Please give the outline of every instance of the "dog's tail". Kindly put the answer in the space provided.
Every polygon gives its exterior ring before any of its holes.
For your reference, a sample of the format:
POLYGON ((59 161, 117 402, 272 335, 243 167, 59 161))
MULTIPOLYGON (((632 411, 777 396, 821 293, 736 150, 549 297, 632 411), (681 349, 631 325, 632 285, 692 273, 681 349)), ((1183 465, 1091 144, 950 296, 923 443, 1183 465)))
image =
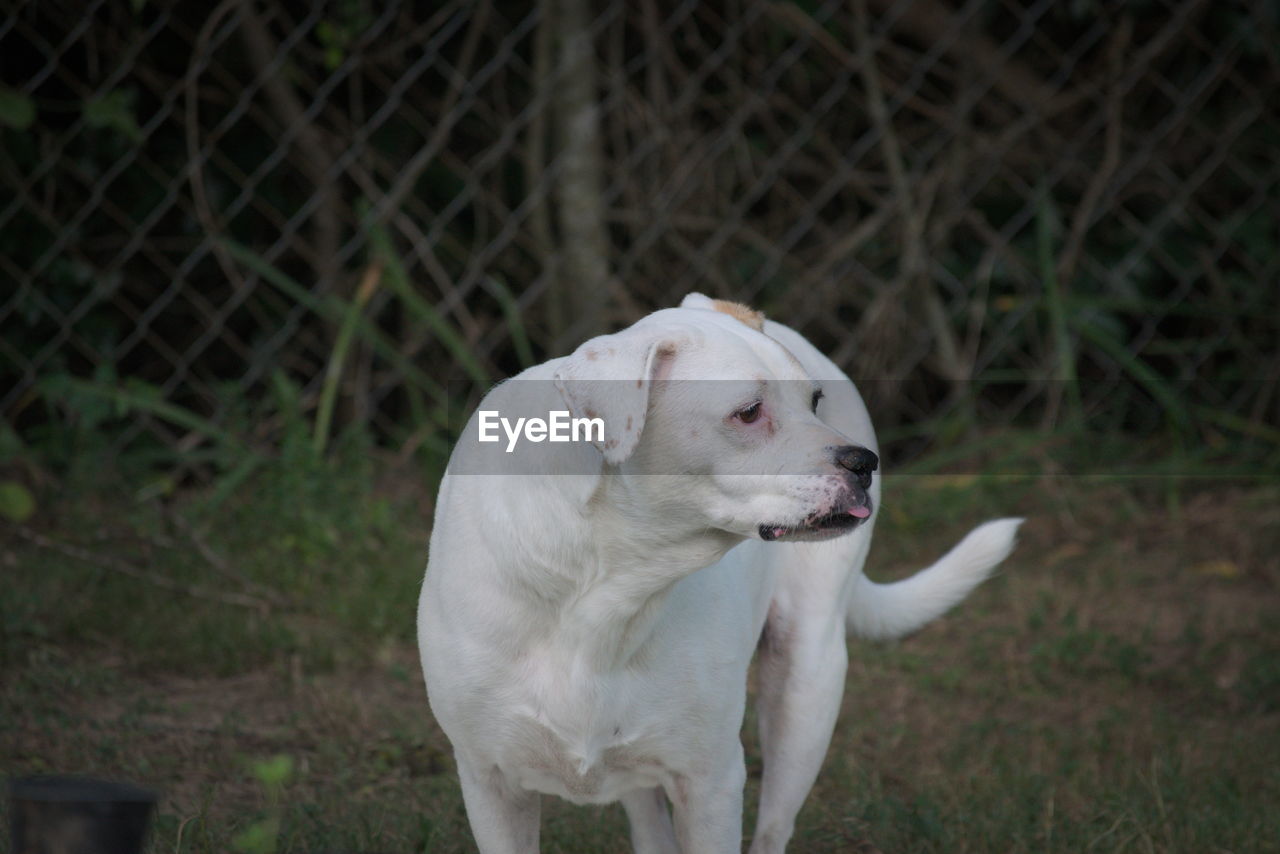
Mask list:
POLYGON ((1012 551, 1021 518, 1005 518, 991 521, 977 527, 933 565, 903 580, 885 584, 876 583, 860 575, 847 616, 847 629, 850 634, 870 639, 892 639, 916 631, 960 602, 1012 551))

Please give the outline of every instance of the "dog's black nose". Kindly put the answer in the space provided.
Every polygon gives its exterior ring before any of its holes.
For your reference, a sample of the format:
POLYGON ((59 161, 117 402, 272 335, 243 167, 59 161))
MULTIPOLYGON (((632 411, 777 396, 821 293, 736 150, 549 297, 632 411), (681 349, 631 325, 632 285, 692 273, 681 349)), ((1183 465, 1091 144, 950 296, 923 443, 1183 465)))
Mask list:
POLYGON ((842 467, 858 476, 859 481, 865 489, 870 483, 871 473, 877 469, 879 460, 875 453, 866 448, 855 446, 844 446, 835 449, 836 463, 842 467))

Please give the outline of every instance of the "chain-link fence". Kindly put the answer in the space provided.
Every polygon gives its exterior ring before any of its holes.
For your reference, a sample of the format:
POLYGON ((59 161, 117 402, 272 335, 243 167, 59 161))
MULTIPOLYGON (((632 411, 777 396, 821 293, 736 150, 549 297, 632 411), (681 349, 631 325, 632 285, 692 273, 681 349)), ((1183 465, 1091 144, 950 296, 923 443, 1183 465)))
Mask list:
POLYGON ((459 402, 454 376, 477 388, 696 290, 751 303, 803 331, 864 385, 877 419, 905 454, 916 438, 989 425, 1083 422, 1102 430, 1172 429, 1189 441, 1274 443, 1280 414, 1280 92, 1280 8, 1275 3, 1190 0, 902 0, 663 2, 268 3, 226 0, 212 7, 156 1, 17 2, 0 15, 0 412, 29 443, 74 429, 110 436, 110 446, 191 454, 222 443, 271 443, 286 417, 313 418, 324 430, 361 426, 403 453, 443 444, 441 410, 459 402))

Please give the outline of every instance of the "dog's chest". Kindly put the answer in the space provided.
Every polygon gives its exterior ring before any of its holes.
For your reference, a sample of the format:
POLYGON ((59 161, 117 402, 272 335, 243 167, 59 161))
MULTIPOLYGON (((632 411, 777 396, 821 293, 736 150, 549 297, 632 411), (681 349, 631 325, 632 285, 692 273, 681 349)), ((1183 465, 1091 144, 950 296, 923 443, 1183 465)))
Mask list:
POLYGON ((635 789, 660 786, 671 777, 662 757, 646 746, 633 743, 603 744, 582 740, 566 741, 550 728, 530 720, 521 730, 518 739, 505 754, 501 766, 522 788, 559 796, 576 803, 608 803, 635 789))
POLYGON ((654 787, 670 781, 673 747, 670 730, 675 724, 641 696, 640 686, 624 676, 581 683, 560 679, 533 683, 512 706, 497 764, 523 788, 559 796, 578 803, 607 803, 636 788, 654 787))

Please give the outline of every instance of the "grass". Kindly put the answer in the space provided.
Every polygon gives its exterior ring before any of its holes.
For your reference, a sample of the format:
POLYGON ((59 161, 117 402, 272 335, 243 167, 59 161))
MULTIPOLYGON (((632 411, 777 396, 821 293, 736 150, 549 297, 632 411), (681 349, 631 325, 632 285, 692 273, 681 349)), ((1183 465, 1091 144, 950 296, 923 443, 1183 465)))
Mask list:
MULTIPOLYGON (((1022 545, 1007 569, 955 614, 891 650, 856 644, 844 719, 816 799, 844 804, 844 818, 885 851, 1267 850, 1280 830, 1271 805, 1280 793, 1280 684, 1272 676, 1280 651, 1280 632, 1275 625, 1277 516, 1275 484, 1242 488, 1208 482, 1182 484, 1188 495, 1180 519, 1168 519, 1148 483, 1039 482, 1018 498, 1031 514, 1022 545)), ((1007 487, 985 483, 975 501, 985 506, 1007 487)), ((816 851, 829 836, 821 824, 809 824, 816 851)), ((904 492, 924 508, 931 498, 904 492)), ((902 539, 886 550, 904 550, 902 539)))
MULTIPOLYGON (((889 475, 869 571, 879 579, 901 576, 929 562, 985 517, 1028 515, 1021 545, 1002 572, 956 611, 914 637, 889 645, 854 641, 843 714, 823 772, 800 817, 793 852, 1264 851, 1280 840, 1280 571, 1280 482, 1261 478, 973 476, 983 465, 953 459, 889 475)), ((327 461, 317 460, 305 430, 232 491, 155 494, 89 475, 38 491, 38 512, 24 527, 45 539, 5 537, 0 646, 0 763, 7 773, 80 772, 130 779, 163 793, 148 849, 153 852, 256 850, 430 852, 472 851, 447 742, 427 711, 411 630, 433 498, 415 473, 389 469, 361 442, 338 438, 327 461), (111 567, 112 559, 194 589, 235 590, 250 601, 280 596, 288 605, 232 604, 166 589, 111 567), (282 780, 264 786, 262 767, 288 768, 282 780), (73 543, 88 554, 68 555, 48 545, 73 543)), ((543 851, 626 851, 626 824, 619 808, 579 808, 545 799, 543 851)), ((748 754, 748 832, 758 791, 759 750, 750 717, 744 736, 748 754)), ((1011 446, 1044 468, 1045 442, 1010 440, 1011 446)))

